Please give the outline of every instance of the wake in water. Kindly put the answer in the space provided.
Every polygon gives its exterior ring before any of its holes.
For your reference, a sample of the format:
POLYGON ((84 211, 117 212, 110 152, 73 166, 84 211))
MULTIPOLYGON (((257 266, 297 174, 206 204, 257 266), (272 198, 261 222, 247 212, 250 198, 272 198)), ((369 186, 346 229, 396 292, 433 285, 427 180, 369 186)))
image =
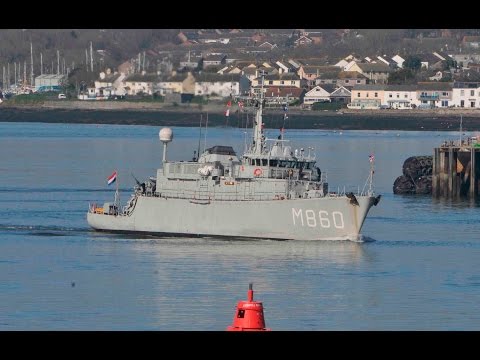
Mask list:
POLYGON ((85 233, 89 231, 89 228, 77 228, 67 227, 53 226, 31 225, 0 224, 0 233, 13 233, 17 232, 20 233, 26 233, 30 235, 41 236, 66 236, 71 235, 75 233, 85 233))

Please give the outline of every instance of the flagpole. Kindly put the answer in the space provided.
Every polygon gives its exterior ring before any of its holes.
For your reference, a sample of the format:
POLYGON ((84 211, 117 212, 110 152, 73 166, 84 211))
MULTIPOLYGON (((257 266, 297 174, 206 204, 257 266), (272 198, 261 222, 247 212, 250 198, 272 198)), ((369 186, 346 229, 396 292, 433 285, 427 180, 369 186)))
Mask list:
POLYGON ((119 210, 120 203, 119 198, 119 179, 118 172, 119 171, 115 170, 117 179, 116 180, 116 184, 115 201, 115 205, 117 209, 117 213, 119 210))

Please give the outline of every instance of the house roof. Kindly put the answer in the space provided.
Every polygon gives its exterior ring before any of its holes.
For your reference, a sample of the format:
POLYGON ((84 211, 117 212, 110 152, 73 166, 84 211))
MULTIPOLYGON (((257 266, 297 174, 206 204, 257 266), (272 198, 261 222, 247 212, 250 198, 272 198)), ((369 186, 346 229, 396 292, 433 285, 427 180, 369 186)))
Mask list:
POLYGON ((361 90, 371 91, 380 90, 384 90, 386 86, 387 85, 375 84, 370 84, 368 85, 355 85, 352 90, 352 91, 361 90))
POLYGON ((138 74, 133 74, 129 76, 123 81, 128 82, 134 82, 132 81, 139 82, 157 82, 161 80, 161 78, 156 74, 144 74, 146 75, 138 74))
POLYGON ((305 73, 312 74, 318 73, 319 74, 327 72, 336 72, 340 69, 338 67, 332 66, 327 66, 323 65, 321 66, 303 66, 303 70, 305 73))
POLYGON ((444 82, 418 82, 418 90, 436 90, 440 91, 447 90, 451 91, 452 89, 452 83, 444 82))
MULTIPOLYGON (((284 73, 280 74, 269 74, 265 76, 265 80, 300 80, 299 76, 297 74, 293 73, 284 73)), ((260 76, 259 78, 256 79, 260 79, 260 76)))
POLYGON ((453 86, 453 88, 476 88, 480 87, 480 82, 455 82, 453 86))
POLYGON ((204 62, 207 61, 222 61, 225 57, 226 59, 226 55, 209 55, 203 58, 204 62))
POLYGON ((418 88, 418 86, 416 85, 386 85, 384 89, 386 91, 416 91, 418 88))
POLYGON ((383 63, 357 63, 358 66, 362 71, 367 72, 391 72, 393 71, 390 67, 383 63))
POLYGON ((322 84, 317 86, 323 89, 329 93, 330 94, 335 91, 336 87, 335 85, 331 84, 322 84))
POLYGON ((347 95, 351 95, 351 91, 347 88, 343 86, 337 88, 330 94, 333 96, 346 96, 346 95, 340 94, 341 91, 343 91, 347 93, 347 95))
POLYGON ((480 42, 480 36, 464 36, 463 38, 463 42, 480 42))
POLYGON ((356 71, 340 71, 338 74, 338 79, 366 79, 366 77, 362 74, 356 71))
POLYGON ((415 55, 418 56, 422 62, 427 62, 431 64, 432 64, 442 61, 436 56, 432 54, 434 53, 426 53, 422 54, 419 54, 415 55))
POLYGON ((305 90, 300 88, 294 87, 270 86, 265 88, 265 97, 285 97, 288 95, 291 97, 300 97, 304 91, 305 90))
POLYGON ((240 78, 241 78, 241 74, 225 74, 211 73, 207 73, 203 72, 203 73, 196 75, 195 78, 197 83, 200 82, 239 82, 240 78))
POLYGON ((121 75, 122 74, 116 73, 118 74, 114 74, 106 75, 104 79, 99 78, 99 79, 95 80, 99 82, 112 83, 118 79, 121 75))

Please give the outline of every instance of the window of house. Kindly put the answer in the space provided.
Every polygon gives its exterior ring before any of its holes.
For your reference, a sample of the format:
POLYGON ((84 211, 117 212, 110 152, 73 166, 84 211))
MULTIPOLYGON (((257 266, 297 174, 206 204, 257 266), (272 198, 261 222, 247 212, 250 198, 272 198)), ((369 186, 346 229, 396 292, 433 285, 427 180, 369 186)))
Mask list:
POLYGON ((442 95, 444 96, 448 96, 448 92, 443 92, 442 95))
POLYGON ((390 98, 394 97, 393 96, 390 92, 389 97, 390 98))
POLYGON ((406 99, 408 98, 408 94, 406 92, 404 95, 405 100, 406 99))
POLYGON ((464 96, 464 90, 461 90, 460 93, 461 96, 464 96))
POLYGON ((356 83, 359 84, 360 82, 360 80, 356 80, 356 83))
POLYGON ((284 84, 284 81, 282 79, 281 84, 284 84))
POLYGON ((378 93, 376 91, 374 94, 374 97, 378 97, 378 93))
POLYGON ((360 93, 357 93, 357 97, 360 97, 360 93))
POLYGON ((398 92, 396 95, 397 98, 400 98, 400 94, 398 92))
POLYGON ((470 96, 474 96, 474 90, 471 90, 470 92, 470 96))
POLYGON ((291 85, 295 85, 295 81, 291 81, 291 85))
POLYGON ((367 91, 366 97, 368 98, 369 97, 369 93, 367 91))
POLYGON ((461 100, 460 105, 460 107, 464 107, 464 100, 461 100))
POLYGON ((273 82, 272 80, 268 80, 270 81, 268 82, 270 85, 274 83, 273 82))
POLYGON ((442 102, 442 107, 448 107, 448 101, 444 100, 442 102))
POLYGON ((349 83, 349 80, 347 79, 346 78, 345 83, 349 83))

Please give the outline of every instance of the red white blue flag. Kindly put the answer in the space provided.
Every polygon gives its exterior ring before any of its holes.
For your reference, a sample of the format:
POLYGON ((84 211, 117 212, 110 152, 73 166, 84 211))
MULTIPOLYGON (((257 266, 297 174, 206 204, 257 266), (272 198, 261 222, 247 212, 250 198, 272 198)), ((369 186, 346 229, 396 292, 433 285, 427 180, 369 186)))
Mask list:
POLYGON ((116 181, 117 175, 117 171, 115 171, 112 173, 113 174, 109 176, 107 180, 107 184, 110 185, 116 181))

